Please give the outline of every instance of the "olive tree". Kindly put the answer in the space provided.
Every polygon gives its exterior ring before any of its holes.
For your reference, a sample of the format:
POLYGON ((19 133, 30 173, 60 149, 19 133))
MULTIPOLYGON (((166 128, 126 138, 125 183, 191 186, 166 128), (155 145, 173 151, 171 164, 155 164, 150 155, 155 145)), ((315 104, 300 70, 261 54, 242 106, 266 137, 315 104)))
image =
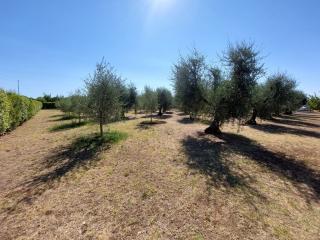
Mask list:
POLYGON ((205 86, 206 68, 205 57, 198 52, 199 51, 194 50, 190 56, 184 57, 180 57, 178 63, 174 65, 173 70, 173 75, 172 80, 175 93, 175 100, 177 105, 185 112, 189 114, 191 119, 195 118, 196 116, 201 110, 205 105, 204 90, 205 86))
POLYGON ((297 85, 295 80, 288 76, 287 74, 283 73, 278 73, 268 77, 265 84, 266 84, 266 88, 268 100, 268 104, 269 104, 273 114, 277 116, 281 115, 279 114, 283 112, 284 112, 289 105, 292 100, 293 91, 294 91, 297 85))
POLYGON ((75 114, 78 118, 79 123, 80 123, 82 118, 88 110, 88 99, 86 95, 80 90, 78 90, 68 98, 70 98, 71 107, 70 108, 71 112, 75 114))
POLYGON ((62 97, 61 99, 56 102, 56 104, 57 108, 58 108, 66 114, 70 115, 72 111, 72 105, 71 98, 69 97, 62 97))
POLYGON ((160 116, 168 110, 172 106, 173 98, 171 93, 170 90, 169 90, 165 88, 157 88, 156 93, 157 91, 158 105, 158 111, 159 109, 158 115, 160 116))
POLYGON ((90 115, 93 119, 99 123, 100 129, 100 135, 103 136, 103 125, 109 122, 118 116, 121 109, 121 104, 120 100, 121 96, 121 90, 123 86, 123 80, 117 75, 112 67, 103 60, 96 65, 96 69, 93 76, 89 76, 89 78, 85 81, 88 100, 88 111, 90 115))
POLYGON ((142 95, 142 103, 143 107, 146 111, 146 112, 150 114, 150 120, 152 123, 153 114, 156 110, 158 105, 157 97, 157 93, 154 90, 147 86, 145 86, 144 91, 142 95))
POLYGON ((270 104, 270 96, 268 96, 268 90, 265 83, 261 83, 261 84, 256 85, 253 91, 252 101, 251 99, 252 112, 250 117, 246 124, 251 125, 255 125, 257 124, 256 119, 258 117, 261 119, 271 119, 272 117, 272 108, 270 104))
MULTIPOLYGON (((261 62, 261 58, 259 52, 255 49, 254 44, 243 42, 232 46, 231 45, 223 56, 222 60, 228 71, 228 80, 220 81, 218 74, 212 75, 215 80, 213 81, 219 83, 216 87, 212 87, 211 108, 212 108, 210 112, 213 116, 213 120, 210 126, 205 131, 206 133, 215 134, 220 134, 220 127, 225 121, 237 119, 239 124, 246 119, 250 113, 251 107, 251 103, 253 92, 258 80, 264 73, 263 65, 261 62)), ((218 71, 214 71, 213 73, 218 73, 218 71)))
POLYGON ((138 95, 136 87, 131 83, 128 87, 128 93, 127 104, 127 108, 130 109, 134 108, 134 111, 136 115, 137 113, 137 103, 138 105, 137 100, 138 102, 137 97, 138 95))

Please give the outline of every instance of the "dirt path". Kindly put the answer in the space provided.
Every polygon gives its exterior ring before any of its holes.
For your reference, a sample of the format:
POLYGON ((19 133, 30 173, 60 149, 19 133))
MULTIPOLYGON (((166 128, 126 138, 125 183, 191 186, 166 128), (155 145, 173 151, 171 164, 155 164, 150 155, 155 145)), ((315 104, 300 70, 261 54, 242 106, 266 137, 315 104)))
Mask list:
POLYGON ((184 116, 175 113, 166 115, 163 124, 147 127, 138 124, 145 119, 138 119, 112 124, 111 128, 129 133, 128 139, 102 152, 95 159, 86 159, 79 164, 79 160, 65 153, 73 140, 79 136, 96 131, 96 126, 92 125, 58 132, 49 132, 49 128, 60 123, 57 111, 41 111, 37 116, 10 134, 0 138, 0 239, 304 239, 318 239, 320 226, 319 155, 320 114, 297 115, 293 118, 281 118, 274 122, 266 122, 254 128, 246 127, 237 135, 237 126, 224 128, 225 133, 220 139, 201 135, 205 125, 198 123, 192 123, 184 116))

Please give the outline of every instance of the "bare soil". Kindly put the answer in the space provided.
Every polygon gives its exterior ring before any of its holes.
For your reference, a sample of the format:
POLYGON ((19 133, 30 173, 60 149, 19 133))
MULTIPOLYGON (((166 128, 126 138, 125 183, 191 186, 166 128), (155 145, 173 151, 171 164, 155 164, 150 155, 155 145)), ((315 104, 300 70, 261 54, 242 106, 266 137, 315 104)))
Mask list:
POLYGON ((219 138, 202 134, 207 125, 200 122, 192 122, 183 114, 176 112, 166 115, 161 119, 157 119, 161 124, 140 124, 146 120, 141 114, 126 121, 110 124, 108 128, 128 133, 128 139, 105 148, 75 151, 74 142, 80 137, 99 131, 95 124, 82 124, 53 131, 54 127, 60 124, 70 125, 71 120, 62 120, 60 111, 41 111, 38 115, 11 133, 0 138, 0 239, 196 239, 320 239, 320 113, 298 113, 291 116, 285 116, 269 121, 260 122, 257 126, 242 126, 239 133, 236 125, 229 124, 222 129, 223 133, 219 138))

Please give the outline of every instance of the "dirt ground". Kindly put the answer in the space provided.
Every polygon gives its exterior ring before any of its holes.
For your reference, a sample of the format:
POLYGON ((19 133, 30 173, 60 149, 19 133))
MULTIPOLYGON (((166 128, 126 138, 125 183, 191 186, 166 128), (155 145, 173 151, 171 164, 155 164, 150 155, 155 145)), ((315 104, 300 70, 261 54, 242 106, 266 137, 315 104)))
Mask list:
POLYGON ((219 138, 202 134, 206 126, 199 122, 191 123, 185 115, 175 112, 165 115, 159 124, 150 126, 138 124, 146 119, 139 115, 136 119, 110 124, 110 129, 128 133, 128 139, 92 154, 87 152, 73 153, 72 142, 79 137, 99 130, 96 125, 90 124, 74 128, 52 131, 53 126, 70 122, 70 120, 62 120, 60 111, 43 111, 11 133, 0 138, 0 239, 195 239, 319 239, 320 231, 320 113, 300 113, 263 122, 254 127, 242 126, 239 133, 236 125, 229 124, 223 128, 224 134, 219 138))

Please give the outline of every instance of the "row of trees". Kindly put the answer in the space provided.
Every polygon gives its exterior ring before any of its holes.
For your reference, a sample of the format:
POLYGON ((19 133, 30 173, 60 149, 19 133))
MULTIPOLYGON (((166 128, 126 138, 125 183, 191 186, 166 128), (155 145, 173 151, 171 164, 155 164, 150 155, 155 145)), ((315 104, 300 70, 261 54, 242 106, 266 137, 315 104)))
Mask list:
MULTIPOLYGON (((185 57, 180 57, 179 61, 173 66, 173 74, 172 79, 175 92, 175 106, 189 114, 191 119, 196 118, 199 114, 208 116, 212 119, 212 123, 205 131, 206 133, 219 134, 221 126, 228 121, 235 121, 239 124, 256 124, 256 118, 269 119, 274 115, 284 113, 289 114, 307 102, 305 94, 297 89, 297 82, 286 73, 278 73, 267 76, 261 55, 255 48, 254 44, 243 42, 229 47, 222 55, 219 66, 210 66, 204 56, 195 50, 189 55, 185 57), (263 82, 257 81, 264 78, 263 82)), ((135 113, 139 110, 143 110, 151 115, 157 110, 160 116, 173 105, 173 97, 170 91, 165 88, 152 89, 146 86, 143 93, 139 94, 133 84, 127 85, 123 79, 115 72, 113 68, 103 60, 97 66, 94 73, 85 82, 85 90, 76 92, 68 97, 60 99, 57 103, 57 107, 68 113, 76 114, 80 121, 84 117, 96 120, 100 126, 100 133, 103 134, 103 124, 123 118, 130 109, 134 109, 135 113)))
POLYGON ((199 114, 205 114, 213 119, 209 128, 205 130, 206 133, 219 134, 221 125, 227 121, 233 121, 237 120, 238 124, 242 124, 246 122, 249 124, 256 124, 256 117, 264 118, 271 118, 273 114, 278 115, 283 112, 290 113, 301 106, 306 98, 303 92, 296 89, 297 86, 296 81, 284 73, 278 73, 268 76, 264 83, 258 83, 258 80, 266 76, 265 70, 261 55, 255 48, 254 44, 243 42, 230 47, 222 55, 220 61, 222 67, 212 66, 208 65, 204 56, 195 50, 188 56, 180 58, 173 68, 173 81, 177 106, 190 115, 190 118, 194 118, 199 114))
POLYGON ((127 85, 123 79, 118 75, 112 67, 103 60, 97 65, 94 73, 85 80, 85 90, 79 90, 67 97, 63 98, 56 102, 56 106, 69 115, 76 115, 80 121, 85 118, 89 118, 99 123, 100 129, 100 135, 102 136, 104 131, 103 126, 105 124, 117 120, 125 118, 125 113, 132 109, 133 109, 136 114, 138 110, 144 110, 151 114, 151 122, 152 120, 152 113, 158 110, 160 116, 171 107, 173 98, 171 92, 165 88, 159 88, 154 90, 147 86, 141 95, 138 94, 136 87, 132 84, 127 85))

